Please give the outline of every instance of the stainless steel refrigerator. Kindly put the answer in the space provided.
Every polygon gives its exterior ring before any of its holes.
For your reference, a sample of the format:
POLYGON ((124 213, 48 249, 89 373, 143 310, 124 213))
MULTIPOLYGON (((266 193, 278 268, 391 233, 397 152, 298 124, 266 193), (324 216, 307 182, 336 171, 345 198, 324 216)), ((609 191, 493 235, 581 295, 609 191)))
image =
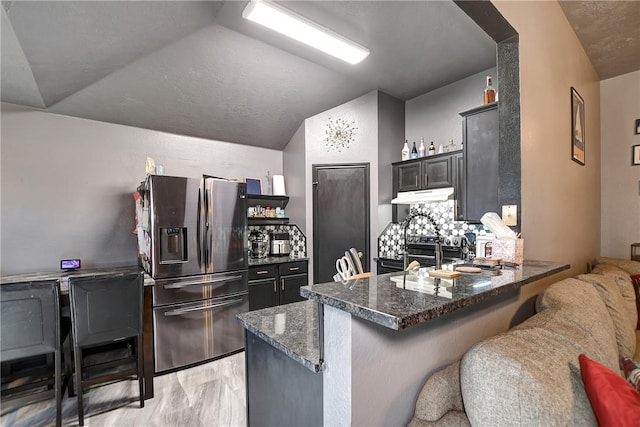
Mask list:
POLYGON ((138 243, 140 265, 154 278, 153 303, 155 372, 163 372, 202 362, 242 349, 244 344, 243 330, 234 318, 236 314, 248 311, 246 184, 208 177, 200 179, 151 175, 139 186, 140 202, 137 208, 139 231, 138 243))

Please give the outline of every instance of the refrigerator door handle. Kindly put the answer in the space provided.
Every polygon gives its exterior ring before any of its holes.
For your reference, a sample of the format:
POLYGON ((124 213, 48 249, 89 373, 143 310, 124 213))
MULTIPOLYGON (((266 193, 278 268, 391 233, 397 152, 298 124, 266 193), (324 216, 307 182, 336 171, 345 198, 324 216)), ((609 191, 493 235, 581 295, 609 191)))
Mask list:
POLYGON ((234 280, 242 279, 243 275, 235 275, 233 276, 227 276, 213 279, 204 281, 201 280, 197 281, 188 281, 177 283, 168 284, 164 285, 164 289, 178 289, 196 285, 206 285, 210 283, 216 283, 234 280))
POLYGON ((188 308, 180 309, 169 311, 164 313, 164 316, 176 316, 193 312, 210 310, 216 308, 223 307, 240 303, 244 301, 244 299, 241 298, 219 303, 203 306, 199 306, 188 308))
POLYGON ((211 222, 211 218, 213 211, 213 202, 212 197, 213 195, 211 187, 212 179, 205 179, 205 183, 206 207, 206 219, 205 244, 207 256, 206 261, 205 271, 208 273, 212 271, 213 253, 212 242, 213 238, 212 233, 213 233, 212 229, 213 225, 211 222))
POLYGON ((197 221, 197 231, 196 229, 197 237, 197 244, 196 242, 197 247, 198 265, 202 267, 203 261, 203 252, 202 254, 203 249, 201 243, 203 238, 202 235, 202 221, 203 215, 202 192, 202 185, 198 192, 198 198, 197 221))
POLYGON ((203 240, 204 262, 204 271, 207 272, 209 271, 208 267, 210 255, 209 248, 210 250, 209 241, 209 202, 209 192, 207 186, 207 180, 205 179, 203 180, 204 202, 204 206, 202 212, 204 224, 203 236, 203 240))

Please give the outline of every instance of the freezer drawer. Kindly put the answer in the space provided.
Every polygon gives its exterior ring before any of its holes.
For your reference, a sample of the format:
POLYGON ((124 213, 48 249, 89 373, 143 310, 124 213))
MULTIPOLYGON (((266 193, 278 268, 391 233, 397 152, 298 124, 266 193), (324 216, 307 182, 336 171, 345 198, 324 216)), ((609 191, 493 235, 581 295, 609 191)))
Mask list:
POLYGON ((153 305, 155 306, 201 300, 209 298, 214 298, 230 294, 245 292, 247 291, 247 270, 242 270, 225 273, 158 280, 155 281, 154 290, 153 305))
POLYGON ((236 321, 236 315, 249 310, 248 296, 246 292, 219 298, 154 308, 155 348, 155 372, 157 373, 208 360, 244 348, 244 334, 242 326, 236 321))

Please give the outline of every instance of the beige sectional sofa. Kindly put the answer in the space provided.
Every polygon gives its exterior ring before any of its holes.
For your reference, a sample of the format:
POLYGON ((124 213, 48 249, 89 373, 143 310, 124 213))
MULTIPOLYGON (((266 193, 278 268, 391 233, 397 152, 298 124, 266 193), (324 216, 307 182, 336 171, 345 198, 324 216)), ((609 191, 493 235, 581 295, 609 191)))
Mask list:
POLYGON ((600 257, 590 274, 581 275, 554 283, 538 296, 536 302, 536 315, 506 332, 482 341, 472 347, 461 360, 432 375, 425 384, 417 400, 415 415, 408 426, 519 426, 598 425, 582 381, 578 356, 583 353, 593 360, 619 373, 619 354, 640 360, 640 332, 636 329, 638 318, 636 295, 630 275, 640 273, 640 262, 600 257))

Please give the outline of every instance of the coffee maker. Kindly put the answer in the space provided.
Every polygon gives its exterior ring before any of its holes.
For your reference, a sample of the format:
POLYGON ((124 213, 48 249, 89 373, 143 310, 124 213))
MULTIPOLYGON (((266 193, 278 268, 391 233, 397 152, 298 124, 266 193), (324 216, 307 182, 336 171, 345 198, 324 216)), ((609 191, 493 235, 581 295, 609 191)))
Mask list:
POLYGON ((290 237, 289 233, 285 232, 272 232, 270 242, 270 252, 272 256, 289 256, 291 252, 291 244, 290 237))
POLYGON ((268 235, 260 231, 255 230, 250 233, 249 238, 250 254, 252 258, 265 258, 268 254, 269 244, 269 240, 268 235))

